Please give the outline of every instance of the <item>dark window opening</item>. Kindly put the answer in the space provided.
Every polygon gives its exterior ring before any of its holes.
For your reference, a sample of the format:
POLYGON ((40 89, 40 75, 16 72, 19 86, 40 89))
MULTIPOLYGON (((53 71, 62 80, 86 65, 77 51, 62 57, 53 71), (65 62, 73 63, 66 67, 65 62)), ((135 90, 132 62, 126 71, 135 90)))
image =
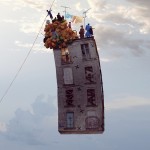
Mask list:
POLYGON ((86 83, 92 83, 96 80, 94 80, 94 75, 92 66, 87 66, 89 67, 85 67, 85 77, 86 83))
POLYGON ((90 58, 89 44, 81 44, 82 57, 85 58, 90 58))
POLYGON ((73 107, 74 105, 73 106, 74 96, 73 89, 68 89, 68 91, 67 89, 65 93, 66 99, 66 103, 65 107, 73 107))
POLYGON ((87 106, 94 107, 96 106, 96 102, 95 89, 87 89, 87 106))

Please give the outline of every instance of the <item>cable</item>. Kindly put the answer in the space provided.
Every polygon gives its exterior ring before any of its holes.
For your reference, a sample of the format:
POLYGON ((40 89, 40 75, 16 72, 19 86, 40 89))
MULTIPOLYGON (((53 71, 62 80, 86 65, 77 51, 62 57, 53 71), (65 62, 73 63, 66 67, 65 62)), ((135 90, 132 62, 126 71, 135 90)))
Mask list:
POLYGON ((22 69, 24 65, 27 60, 27 59, 29 56, 33 48, 38 37, 40 33, 44 23, 45 23, 46 19, 47 16, 46 16, 43 22, 37 35, 28 53, 27 54, 27 55, 24 60, 20 67, 19 68, 13 79, 8 87, 4 93, 0 100, 0 104, 2 102, 4 98, 7 94, 12 85, 16 79, 22 69))
POLYGON ((49 10, 51 10, 52 7, 55 1, 56 0, 53 0, 52 4, 51 5, 49 10))
MULTIPOLYGON (((7 94, 9 90, 12 86, 14 82, 18 76, 24 65, 27 60, 27 59, 29 56, 33 48, 38 37, 45 22, 47 17, 47 14, 43 22, 37 35, 28 53, 27 54, 27 55, 24 60, 20 67, 19 68, 13 79, 4 93, 0 100, 0 104, 2 102, 4 98, 7 94)), ((51 4, 50 9, 50 11, 53 5, 55 0, 53 0, 52 4, 51 4)))

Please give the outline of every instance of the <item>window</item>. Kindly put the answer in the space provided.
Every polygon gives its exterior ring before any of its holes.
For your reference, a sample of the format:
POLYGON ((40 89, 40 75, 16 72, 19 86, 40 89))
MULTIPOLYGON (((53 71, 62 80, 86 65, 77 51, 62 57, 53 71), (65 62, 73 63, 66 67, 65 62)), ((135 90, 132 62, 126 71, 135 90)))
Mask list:
POLYGON ((99 128, 99 120, 96 115, 96 111, 87 111, 86 125, 86 129, 95 129, 99 128))
POLYGON ((71 61, 68 48, 62 48, 61 51, 61 57, 62 63, 69 63, 71 61))
POLYGON ((100 122, 98 118, 96 117, 87 117, 86 120, 86 129, 90 130, 91 129, 98 129, 100 125, 100 122))
POLYGON ((87 44, 81 44, 82 56, 84 58, 90 58, 89 45, 87 44))
POLYGON ((67 128, 73 128, 74 126, 74 113, 72 112, 67 112, 66 116, 67 115, 66 117, 67 121, 66 127, 67 125, 67 128))
POLYGON ((66 99, 66 105, 64 106, 69 107, 73 107, 74 106, 73 103, 74 94, 73 93, 73 89, 67 89, 65 93, 66 99))
POLYGON ((91 107, 95 107, 96 106, 96 102, 95 89, 87 89, 87 106, 91 107))
POLYGON ((73 84, 73 77, 72 68, 65 68, 63 69, 64 75, 63 79, 64 77, 64 84, 66 85, 73 84))
POLYGON ((86 83, 93 83, 94 81, 94 75, 92 66, 87 66, 89 67, 85 67, 85 77, 86 83))

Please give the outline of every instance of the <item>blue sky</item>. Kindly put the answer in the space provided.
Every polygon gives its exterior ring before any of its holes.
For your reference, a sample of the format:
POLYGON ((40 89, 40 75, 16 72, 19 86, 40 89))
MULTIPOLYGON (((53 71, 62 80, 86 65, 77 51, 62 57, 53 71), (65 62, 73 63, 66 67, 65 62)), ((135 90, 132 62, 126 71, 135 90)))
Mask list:
MULTIPOLYGON (((86 23, 90 23, 94 28, 94 35, 97 42, 101 63, 103 77, 105 104, 105 132, 101 135, 60 135, 57 130, 57 90, 55 68, 54 60, 52 50, 46 49, 43 45, 43 30, 41 33, 29 57, 17 79, 0 105, 0 149, 11 150, 9 149, 32 150, 44 150, 53 149, 57 150, 61 149, 66 150, 70 149, 75 150, 85 149, 89 150, 94 147, 95 150, 103 149, 104 150, 122 150, 131 149, 142 150, 140 149, 149 150, 150 148, 149 140, 150 136, 150 95, 149 91, 150 87, 150 82, 149 77, 150 71, 149 67, 150 63, 150 16, 149 12, 150 8, 150 0, 122 0, 118 1, 114 0, 63 0, 65 1, 56 0, 52 9, 55 16, 59 11, 63 15, 63 8, 60 6, 65 5, 72 8, 67 10, 69 13, 81 16, 86 9, 91 8, 87 15, 86 23)), ((46 15, 46 11, 52 3, 52 0, 13 0, 0 0, 0 31, 1 33, 0 40, 0 98, 12 80, 28 52, 46 15)), ((72 24, 74 29, 79 29, 81 24, 72 24)))

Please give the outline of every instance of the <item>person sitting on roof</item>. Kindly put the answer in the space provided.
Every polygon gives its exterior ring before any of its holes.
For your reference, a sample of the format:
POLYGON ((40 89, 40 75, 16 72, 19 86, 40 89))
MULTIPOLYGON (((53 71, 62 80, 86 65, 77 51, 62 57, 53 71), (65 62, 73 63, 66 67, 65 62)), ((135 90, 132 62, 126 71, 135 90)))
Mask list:
POLYGON ((86 32, 85 36, 88 37, 90 37, 90 31, 89 33, 90 28, 90 24, 88 23, 85 28, 86 32))
POLYGON ((80 38, 84 38, 84 32, 85 32, 82 24, 79 32, 80 36, 80 38))
POLYGON ((56 16, 52 21, 54 24, 55 20, 56 22, 57 20, 56 16))
POLYGON ((63 14, 62 17, 62 21, 64 21, 65 20, 63 14))
POLYGON ((49 15, 51 20, 53 19, 53 17, 51 11, 52 10, 47 10, 48 15, 47 16, 49 15))

